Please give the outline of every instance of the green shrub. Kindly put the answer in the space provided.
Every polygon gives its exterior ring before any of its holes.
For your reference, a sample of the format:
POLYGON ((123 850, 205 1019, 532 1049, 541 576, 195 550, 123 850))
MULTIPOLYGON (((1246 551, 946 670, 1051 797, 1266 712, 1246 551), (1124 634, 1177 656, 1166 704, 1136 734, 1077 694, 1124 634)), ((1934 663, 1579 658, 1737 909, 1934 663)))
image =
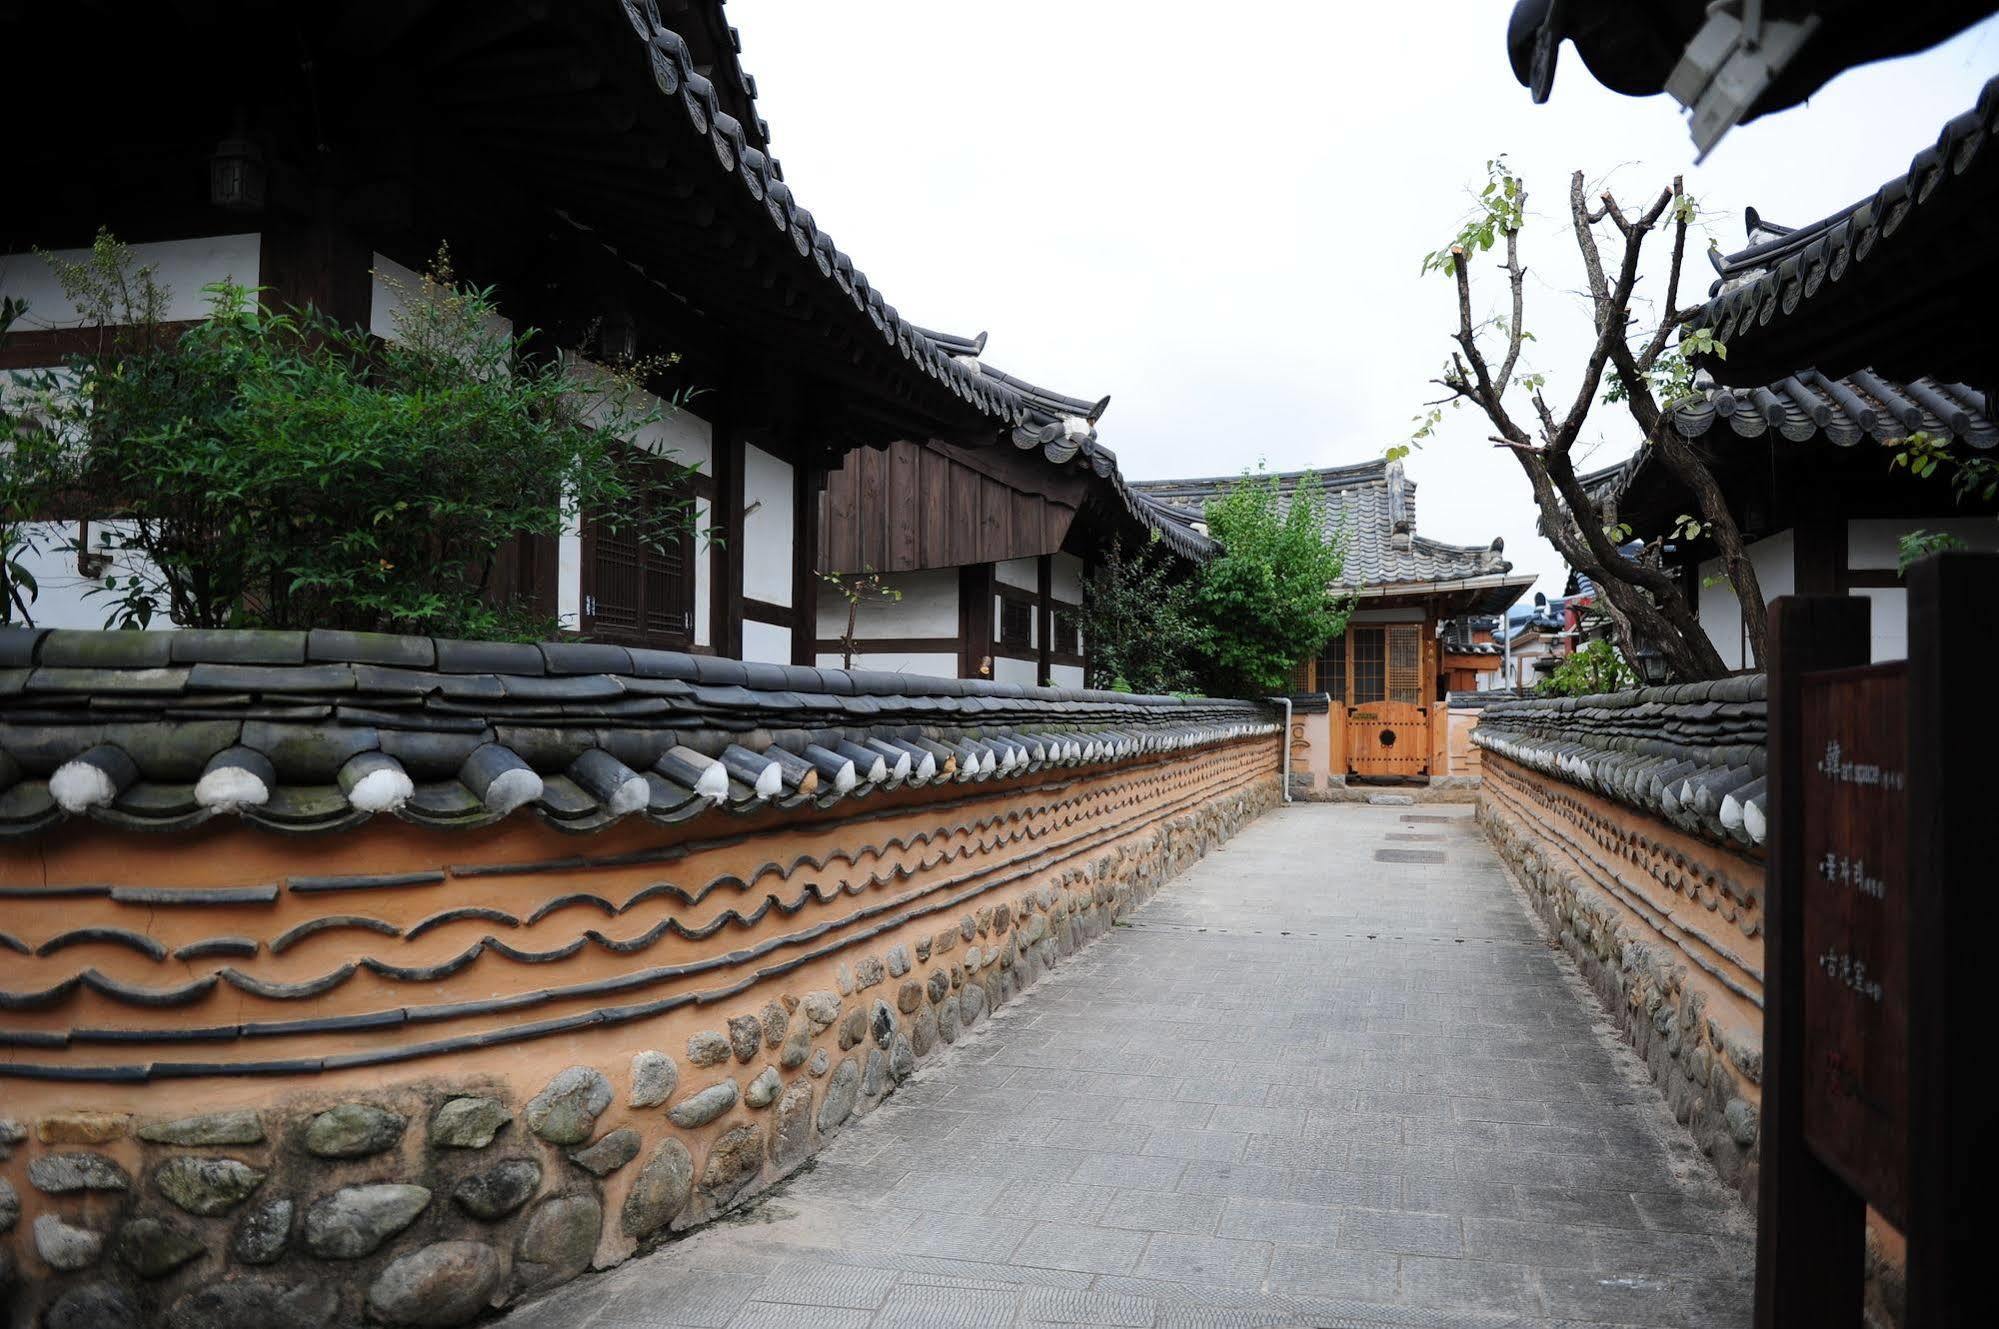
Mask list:
POLYGON ((1275 476, 1247 473, 1207 506, 1205 522, 1223 551, 1202 568, 1193 597, 1196 618, 1204 634, 1204 673, 1210 693, 1229 696, 1258 696, 1286 691, 1292 667, 1344 630, 1351 606, 1332 591, 1343 567, 1343 540, 1326 537, 1325 504, 1316 475, 1307 471, 1286 498, 1275 476))
POLYGON ((1582 696, 1614 692, 1638 686, 1638 678, 1616 647, 1608 640, 1600 638, 1589 642, 1563 659, 1536 690, 1545 695, 1582 696))
POLYGON ((402 290, 395 336, 382 341, 308 311, 271 312, 250 288, 225 283, 208 288, 208 315, 180 334, 162 324, 165 292, 116 240, 103 234, 84 263, 50 262, 86 320, 108 329, 98 348, 65 368, 23 379, 33 444, 16 452, 15 483, 44 508, 77 508, 86 494, 91 518, 120 518, 136 574, 106 579, 107 625, 141 626, 165 616, 184 626, 330 627, 476 637, 541 637, 557 625, 492 583, 499 555, 516 536, 559 536, 579 512, 617 511, 620 528, 655 542, 676 537, 692 511, 682 486, 690 468, 653 466, 627 441, 665 409, 637 389, 658 364, 600 370, 558 354, 536 355, 532 330, 514 331, 497 314, 490 291, 459 286, 443 253, 418 289, 402 290))

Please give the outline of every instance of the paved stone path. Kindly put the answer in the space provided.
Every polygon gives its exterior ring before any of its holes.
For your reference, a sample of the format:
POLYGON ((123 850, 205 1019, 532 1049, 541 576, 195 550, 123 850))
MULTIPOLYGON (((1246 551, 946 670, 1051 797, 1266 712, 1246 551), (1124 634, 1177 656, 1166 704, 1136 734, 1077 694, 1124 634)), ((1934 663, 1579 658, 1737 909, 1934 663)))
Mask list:
POLYGON ((602 1276, 587 1277, 507 1318, 509 1329, 1017 1329, 1075 1325, 1153 1327, 1638 1326, 1746 1327, 1753 1246, 1749 1213, 1711 1174, 1642 1071, 1538 930, 1463 806, 1298 806, 1271 813, 1164 889, 1146 908, 919 1071, 898 1093, 747 1214, 602 1276))

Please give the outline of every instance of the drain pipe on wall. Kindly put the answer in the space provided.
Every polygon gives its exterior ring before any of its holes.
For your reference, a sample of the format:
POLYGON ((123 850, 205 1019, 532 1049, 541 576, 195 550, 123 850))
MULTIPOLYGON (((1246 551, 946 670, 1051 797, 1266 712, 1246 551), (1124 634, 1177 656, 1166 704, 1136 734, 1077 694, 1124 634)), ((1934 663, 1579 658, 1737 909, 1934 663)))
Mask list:
POLYGON ((1293 802, 1290 785, 1291 769, 1292 704, 1289 697, 1272 696, 1265 699, 1282 705, 1284 713, 1281 733, 1282 791, 1282 801, 1286 806, 1293 802))

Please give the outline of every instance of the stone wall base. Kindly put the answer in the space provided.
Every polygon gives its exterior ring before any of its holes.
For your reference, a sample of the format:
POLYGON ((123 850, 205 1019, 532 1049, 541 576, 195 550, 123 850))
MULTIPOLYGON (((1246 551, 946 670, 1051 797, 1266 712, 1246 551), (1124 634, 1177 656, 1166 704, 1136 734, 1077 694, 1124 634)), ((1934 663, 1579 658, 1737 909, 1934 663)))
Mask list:
POLYGON ((1754 1205, 1757 1185, 1757 1136, 1760 1124, 1761 1043, 1751 1047, 1706 1016, 1702 985, 1690 980, 1688 960, 1669 939, 1639 923, 1582 870, 1567 847, 1493 798, 1481 797, 1477 819, 1552 936, 1574 962, 1613 1023, 1646 1064, 1677 1120, 1687 1126, 1723 1181, 1754 1205))
POLYGON ((635 1023, 614 1057, 571 1052, 581 1063, 517 1086, 505 1073, 430 1069, 332 1093, 274 1089, 199 1108, 176 1098, 177 1120, 77 1107, 16 1120, 0 1101, 0 1294, 15 1329, 324 1329, 363 1325, 463 1325, 595 1269, 605 1269, 744 1204, 800 1168, 848 1123, 872 1110, 923 1062, 1034 984, 1281 798, 1277 771, 1239 752, 1205 796, 1072 857, 1041 855, 1042 867, 1000 881, 921 930, 858 939, 817 989, 771 981, 716 1009, 683 1050, 647 1047, 659 1034, 635 1023))

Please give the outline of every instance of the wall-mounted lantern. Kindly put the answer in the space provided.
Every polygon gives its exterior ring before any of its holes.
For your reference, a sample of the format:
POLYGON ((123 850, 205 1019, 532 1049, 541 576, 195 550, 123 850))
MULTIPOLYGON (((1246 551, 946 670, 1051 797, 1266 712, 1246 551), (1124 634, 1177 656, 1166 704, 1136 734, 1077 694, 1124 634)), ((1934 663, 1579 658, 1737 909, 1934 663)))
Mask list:
POLYGON ((1661 685, 1668 681, 1668 665, 1660 651, 1654 646, 1647 644, 1636 648, 1631 664, 1642 682, 1649 686, 1661 685))
POLYGON ((210 200, 214 206, 236 212, 256 212, 264 209, 266 198, 267 168, 261 150, 245 131, 239 118, 237 127, 216 145, 210 160, 210 200))

